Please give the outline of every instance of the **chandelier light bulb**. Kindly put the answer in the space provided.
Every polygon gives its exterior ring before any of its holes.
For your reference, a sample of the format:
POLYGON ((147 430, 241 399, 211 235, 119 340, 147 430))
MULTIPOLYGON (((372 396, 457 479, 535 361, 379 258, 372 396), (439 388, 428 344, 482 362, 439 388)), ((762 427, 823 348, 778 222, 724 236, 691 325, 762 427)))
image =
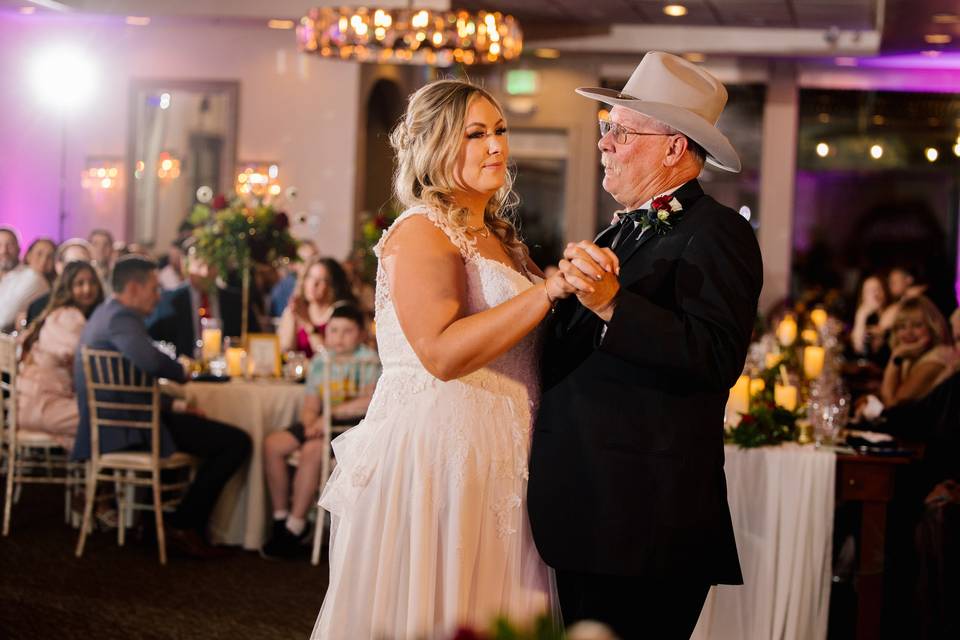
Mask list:
POLYGON ((933 147, 927 147, 924 152, 927 161, 931 163, 936 162, 939 156, 939 153, 937 149, 933 147))
POLYGON ((828 144, 824 142, 821 142, 816 145, 816 152, 819 157, 823 158, 827 156, 830 152, 830 148, 828 144))
POLYGON ((883 156, 884 150, 882 146, 878 144, 873 144, 870 148, 869 152, 871 157, 876 160, 880 159, 883 156))

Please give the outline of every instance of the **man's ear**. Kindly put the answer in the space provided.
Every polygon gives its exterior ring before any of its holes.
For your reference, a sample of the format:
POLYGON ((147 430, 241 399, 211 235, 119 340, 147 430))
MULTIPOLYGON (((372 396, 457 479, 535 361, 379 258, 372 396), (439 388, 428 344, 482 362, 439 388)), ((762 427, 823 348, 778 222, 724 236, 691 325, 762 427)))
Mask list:
POLYGON ((688 144, 687 138, 682 135, 674 135, 668 144, 663 164, 668 167, 672 167, 677 165, 687 150, 688 144))

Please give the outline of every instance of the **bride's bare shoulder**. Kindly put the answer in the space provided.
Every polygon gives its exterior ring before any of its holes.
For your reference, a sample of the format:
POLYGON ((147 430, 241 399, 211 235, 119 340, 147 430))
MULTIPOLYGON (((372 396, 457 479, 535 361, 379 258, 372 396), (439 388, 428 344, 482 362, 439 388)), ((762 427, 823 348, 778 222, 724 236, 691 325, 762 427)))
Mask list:
POLYGON ((443 230, 425 215, 410 215, 396 222, 390 229, 384 244, 383 257, 404 255, 441 256, 452 254, 460 255, 443 230))

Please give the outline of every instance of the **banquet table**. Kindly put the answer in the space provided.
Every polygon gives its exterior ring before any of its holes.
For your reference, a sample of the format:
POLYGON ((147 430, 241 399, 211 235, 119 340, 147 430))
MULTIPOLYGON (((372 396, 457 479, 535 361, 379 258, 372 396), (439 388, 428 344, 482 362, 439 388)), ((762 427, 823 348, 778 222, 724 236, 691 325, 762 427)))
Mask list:
POLYGON ((826 638, 832 574, 831 566, 837 456, 831 449, 788 443, 780 446, 742 449, 729 444, 725 447, 728 496, 744 580, 744 586, 716 586, 711 589, 692 638, 696 640, 818 640, 826 638))
POLYGON ((201 410, 209 418, 238 427, 250 435, 252 446, 250 460, 231 479, 224 487, 211 518, 210 530, 213 541, 224 544, 241 545, 246 549, 259 549, 265 540, 270 518, 270 509, 262 461, 262 443, 267 434, 287 428, 297 421, 304 396, 304 385, 285 381, 268 379, 252 380, 234 379, 228 382, 190 382, 182 388, 187 401, 201 410))

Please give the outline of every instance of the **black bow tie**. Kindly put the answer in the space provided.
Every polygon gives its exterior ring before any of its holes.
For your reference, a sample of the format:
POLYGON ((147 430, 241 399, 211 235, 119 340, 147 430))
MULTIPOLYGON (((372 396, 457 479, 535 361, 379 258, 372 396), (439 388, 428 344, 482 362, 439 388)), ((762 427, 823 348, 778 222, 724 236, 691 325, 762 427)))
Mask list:
POLYGON ((638 224, 643 225, 647 220, 649 210, 645 209, 638 209, 620 214, 617 224, 618 230, 609 247, 615 250, 621 240, 625 240, 634 230, 638 224), (628 225, 628 221, 632 223, 628 225))

